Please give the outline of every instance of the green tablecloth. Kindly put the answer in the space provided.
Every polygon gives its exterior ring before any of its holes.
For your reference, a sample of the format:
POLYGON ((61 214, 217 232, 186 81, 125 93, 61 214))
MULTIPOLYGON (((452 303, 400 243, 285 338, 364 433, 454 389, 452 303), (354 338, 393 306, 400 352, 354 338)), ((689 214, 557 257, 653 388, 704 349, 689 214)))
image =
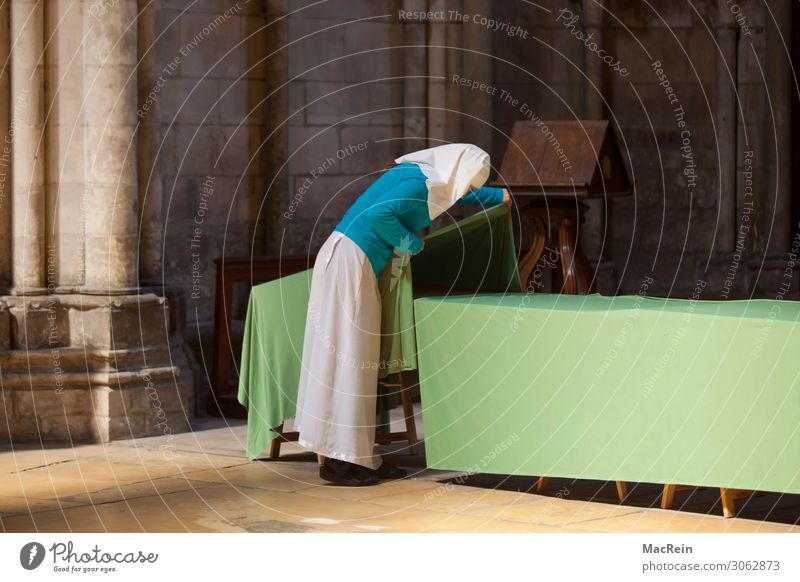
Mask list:
MULTIPOLYGON (((510 212, 505 206, 497 205, 426 236, 426 249, 410 259, 397 256, 383 272, 380 281, 382 296, 382 329, 380 377, 417 368, 412 279, 427 289, 438 289, 441 295, 452 289, 467 289, 486 292, 501 291, 520 292, 520 287, 510 212)), ((272 429, 295 416, 298 385, 311 274, 310 270, 252 287, 248 304, 239 377, 238 401, 248 409, 247 458, 251 460, 260 455, 276 435, 272 429)), ((390 402, 398 401, 395 394, 390 402)))
POLYGON ((630 296, 517 295, 415 299, 420 382, 428 467, 473 472, 699 485, 800 493, 800 302, 759 300, 743 301, 705 301, 671 300, 630 296))

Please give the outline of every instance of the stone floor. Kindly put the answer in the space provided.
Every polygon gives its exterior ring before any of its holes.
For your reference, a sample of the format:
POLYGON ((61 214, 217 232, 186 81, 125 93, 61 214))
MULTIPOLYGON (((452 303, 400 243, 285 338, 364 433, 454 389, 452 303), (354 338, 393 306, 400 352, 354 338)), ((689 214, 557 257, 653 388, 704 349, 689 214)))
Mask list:
POLYGON ((541 495, 530 493, 532 479, 474 476, 463 485, 457 475, 423 469, 420 462, 410 462, 411 478, 364 488, 330 487, 319 479, 315 460, 293 445, 287 445, 280 461, 246 461, 243 451, 246 432, 244 422, 202 418, 194 423, 194 431, 178 435, 71 447, 24 446, 0 451, 0 524, 4 532, 122 532, 241 531, 264 532, 435 532, 446 531, 481 532, 800 532, 798 496, 767 495, 737 502, 741 517, 723 520, 715 492, 681 493, 676 496, 677 511, 658 510, 658 486, 635 485, 625 506, 615 502, 613 484, 583 481, 552 480, 550 490, 541 495))

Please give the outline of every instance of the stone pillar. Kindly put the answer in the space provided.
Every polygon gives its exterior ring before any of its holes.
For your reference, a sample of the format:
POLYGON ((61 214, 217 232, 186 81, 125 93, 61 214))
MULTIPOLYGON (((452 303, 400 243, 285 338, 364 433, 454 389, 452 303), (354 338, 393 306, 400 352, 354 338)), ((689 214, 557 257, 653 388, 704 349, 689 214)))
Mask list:
MULTIPOLYGON (((603 76, 606 66, 604 62, 593 54, 584 53, 585 88, 584 95, 584 115, 586 119, 596 120, 605 118, 605 105, 603 99, 603 76)), ((605 0, 584 0, 583 5, 586 36, 593 35, 593 39, 597 45, 598 50, 603 48, 604 40, 603 30, 605 10, 604 11, 605 0)))
MULTIPOLYGON (((446 129, 447 117, 444 109, 446 105, 447 49, 444 48, 447 40, 447 25, 443 22, 432 22, 428 24, 427 59, 428 80, 427 111, 428 142, 427 147, 432 147, 446 143, 446 129)), ((434 12, 447 11, 448 5, 447 0, 429 0, 429 10, 434 12)))
POLYGON ((791 102, 794 89, 790 59, 786 48, 791 42, 791 0, 777 0, 770 3, 766 18, 766 50, 765 69, 769 100, 767 125, 768 161, 769 181, 763 216, 762 231, 769 240, 765 249, 768 255, 783 257, 789 252, 792 226, 790 222, 791 212, 791 102))
MULTIPOLYGON (((266 198, 261 216, 259 228, 264 231, 265 255, 274 258, 279 257, 281 251, 283 224, 283 214, 289 199, 289 180, 286 163, 289 107, 287 97, 288 88, 285 84, 288 74, 287 52, 284 48, 287 42, 287 22, 285 0, 268 0, 265 18, 266 63, 265 80, 265 91, 268 96, 265 102, 265 126, 267 138, 263 163, 266 170, 266 198)), ((302 105, 299 103, 291 103, 292 109, 302 105)), ((300 96, 304 95, 301 89, 300 96)))
MULTIPOLYGON (((194 404, 194 363, 183 342, 180 298, 175 294, 177 309, 166 297, 138 289, 137 241, 138 221, 137 146, 137 0, 107 2, 56 0, 29 1, 15 0, 10 7, 14 33, 12 95, 26 95, 17 101, 13 119, 19 123, 12 148, 14 159, 14 212, 26 209, 42 228, 32 232, 50 234, 44 227, 54 225, 52 240, 40 237, 42 251, 46 242, 48 263, 37 263, 50 281, 51 254, 79 264, 81 248, 85 248, 85 270, 78 266, 66 274, 60 262, 56 294, 42 288, 40 295, 0 296, 0 342, 3 388, 0 406, 0 443, 59 441, 98 442, 155 435, 167 436, 187 428, 194 404), (46 167, 46 198, 59 197, 46 214, 45 204, 33 205, 35 198, 19 188, 25 175, 17 170, 18 166, 37 178, 36 166, 46 167), (49 111, 47 144, 54 143, 45 166, 30 134, 41 133, 41 118, 31 117, 30 111, 49 111), (48 38, 47 55, 30 48, 48 38), (41 66, 46 61, 46 94, 41 91, 41 66), (68 140, 71 130, 78 127, 81 139, 68 140), (47 26, 42 35, 42 5, 47 26), (85 234, 85 246, 73 241, 85 234)), ((24 225, 14 216, 14 282, 18 291, 32 292, 27 279, 18 281, 20 258, 31 264, 17 244, 24 225)), ((30 246, 30 237, 21 240, 30 246)))
MULTIPOLYGON (((492 152, 492 141, 495 136, 492 121, 492 96, 484 92, 472 91, 462 101, 463 121, 463 141, 477 145, 488 152, 492 152)), ((492 77, 492 53, 492 33, 488 28, 470 23, 464 25, 462 60, 464 74, 484 83, 492 84, 492 77)), ((491 16, 491 4, 489 0, 464 0, 464 14, 481 14, 487 16, 491 16)), ((495 172, 499 169, 500 159, 491 159, 495 172)))
MULTIPOLYGON (((404 110, 403 147, 408 151, 413 151, 425 148, 427 144, 427 82, 424 77, 427 73, 427 52, 425 46, 427 25, 420 22, 408 21, 403 23, 403 37, 405 46, 410 48, 404 48, 404 61, 403 102, 404 110)), ((426 0, 403 0, 403 10, 408 11, 424 11, 426 7, 426 0)))
POLYGON ((733 253, 736 239, 737 171, 737 129, 738 125, 737 94, 738 67, 737 62, 737 25, 732 13, 724 0, 719 0, 717 9, 719 25, 715 34, 720 53, 716 57, 716 93, 715 122, 717 133, 717 144, 720 162, 719 167, 719 224, 715 246, 717 253, 728 254, 733 253))
POLYGON ((61 294, 75 292, 83 283, 85 266, 83 194, 86 147, 84 140, 84 71, 82 34, 75 34, 83 27, 83 6, 72 0, 51 0, 45 4, 45 35, 48 44, 44 55, 45 71, 45 99, 47 115, 45 133, 48 149, 45 164, 45 192, 47 221, 45 225, 46 255, 45 283, 49 292, 56 291, 61 294))
POLYGON ((9 5, 7 2, 0 4, 0 293, 5 292, 12 282, 11 237, 11 148, 9 131, 10 123, 10 86, 9 63, 10 39, 9 5))
POLYGON ((117 0, 113 8, 100 15, 88 8, 84 16, 85 52, 85 136, 87 147, 84 205, 86 212, 86 266, 83 293, 123 294, 138 290, 138 220, 137 145, 135 132, 137 120, 137 0, 117 0))
MULTIPOLYGON (((444 132, 444 137, 447 142, 464 142, 463 129, 464 118, 462 104, 462 88, 452 83, 453 73, 459 72, 460 74, 472 76, 475 72, 466 70, 465 62, 463 57, 465 49, 471 48, 464 43, 464 32, 467 27, 476 25, 448 20, 444 27, 445 31, 444 46, 443 50, 445 66, 443 84, 444 107, 443 118, 445 123, 444 132)), ((446 0, 445 6, 448 11, 448 19, 450 10, 456 10, 463 14, 464 11, 461 0, 446 0)))
POLYGON ((12 40, 11 59, 12 179, 13 294, 34 294, 43 292, 45 285, 45 223, 44 108, 43 57, 44 45, 44 3, 36 0, 12 0, 10 6, 11 36, 12 40))
MULTIPOLYGON (((589 208, 585 216, 585 223, 579 233, 584 236, 583 245, 594 268, 594 274, 598 290, 603 293, 614 294, 617 290, 617 278, 614 265, 609 256, 609 243, 611 239, 608 229, 611 222, 608 218, 610 207, 608 199, 592 199, 584 201, 589 208)), ((594 54, 588 54, 588 48, 584 55, 584 110, 583 117, 590 120, 607 119, 604 98, 604 75, 607 69, 605 63, 594 54)), ((591 35, 598 48, 604 47, 605 0, 584 0, 583 5, 586 37, 591 35)))
POLYGON ((142 281, 151 284, 159 284, 162 278, 163 212, 162 214, 163 192, 162 177, 158 167, 158 149, 161 141, 158 99, 147 99, 151 92, 157 89, 160 70, 156 57, 156 5, 150 0, 138 0, 139 15, 138 26, 138 53, 139 57, 138 78, 138 107, 147 102, 147 110, 140 109, 138 136, 138 195, 142 218, 139 248, 139 272, 142 281))

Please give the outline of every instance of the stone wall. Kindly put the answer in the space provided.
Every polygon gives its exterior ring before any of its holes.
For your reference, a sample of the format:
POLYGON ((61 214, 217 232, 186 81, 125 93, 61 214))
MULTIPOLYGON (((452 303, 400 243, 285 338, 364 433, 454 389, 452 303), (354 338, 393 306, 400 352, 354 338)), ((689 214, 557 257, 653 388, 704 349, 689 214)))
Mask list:
POLYGON ((438 139, 472 141, 490 150, 498 165, 513 122, 535 115, 545 119, 612 119, 634 187, 630 197, 592 204, 584 230, 584 244, 598 271, 600 290, 605 293, 637 293, 645 279, 653 278, 649 293, 689 296, 699 281, 706 283, 704 297, 774 295, 781 280, 781 269, 796 229, 790 222, 789 159, 776 166, 776 140, 786 140, 789 112, 786 55, 779 52, 779 24, 787 35, 788 3, 775 4, 777 24, 768 24, 763 4, 755 1, 727 2, 663 3, 650 10, 645 3, 617 0, 600 3, 569 0, 536 2, 471 2, 467 0, 348 2, 330 1, 305 11, 306 2, 290 2, 287 35, 289 68, 288 198, 302 199, 290 221, 275 225, 285 233, 283 250, 293 254, 315 249, 368 178, 354 181, 382 166, 391 151, 370 148, 356 157, 332 164, 308 182, 308 174, 343 147, 374 139, 392 140, 394 154, 405 149, 396 139, 427 136, 432 144, 438 139), (454 86, 454 75, 486 83, 495 93, 454 86), (442 14, 424 22, 400 18, 400 12, 422 9, 442 14), (408 78, 415 73, 427 77, 421 93, 408 78), (427 43, 422 56, 414 53, 412 38, 427 43), (613 62, 607 66, 596 52, 602 48, 613 62), (427 108, 422 120, 408 104, 427 108), (376 107, 391 108, 393 112, 375 112, 376 107), (405 75, 405 82, 385 79, 405 75))
MULTIPOLYGON (((2 135, 0 217, 3 233, 0 237, 0 366, 3 392, 0 410, 0 442, 103 441, 152 435, 167 435, 187 429, 194 408, 196 367, 183 341, 180 289, 142 286, 138 262, 141 221, 140 174, 151 161, 152 150, 138 147, 140 136, 153 136, 137 118, 140 48, 153 28, 147 26, 155 8, 137 0, 38 2, 34 0, 16 0, 0 4, 0 54, 5 55, 0 86, 0 131, 2 135)), ((146 251, 153 256, 152 237, 144 237, 146 251)))
MULTIPOLYGON (((533 113, 545 119, 606 118, 613 120, 634 187, 631 197, 593 204, 583 233, 586 250, 597 267, 601 292, 636 293, 646 277, 653 277, 650 293, 687 296, 700 278, 710 282, 706 295, 728 289, 730 296, 769 291, 771 273, 751 261, 764 254, 769 224, 754 225, 744 239, 736 237, 743 210, 744 126, 753 154, 754 191, 759 192, 762 218, 774 200, 763 198, 771 183, 765 162, 770 158, 767 83, 758 69, 767 56, 764 6, 747 0, 739 4, 750 28, 745 35, 725 3, 669 4, 652 13, 640 2, 608 1, 605 10, 586 11, 582 1, 542 1, 543 10, 523 2, 377 0, 368 2, 296 0, 241 4, 220 0, 192 4, 164 1, 157 15, 154 71, 161 73, 180 54, 180 64, 168 70, 152 113, 158 120, 157 187, 147 193, 160 208, 150 223, 155 248, 163 249, 143 270, 184 291, 191 335, 196 337, 195 320, 210 362, 210 326, 213 315, 213 259, 222 255, 312 255, 356 196, 376 177, 376 172, 399 153, 441 141, 472 141, 490 151, 499 165, 512 123, 533 113), (675 109, 651 63, 657 60, 684 110, 696 177, 690 190, 675 109), (591 33, 628 73, 624 76, 589 51, 578 35, 591 33), (456 85, 454 75, 495 86, 494 95, 456 85), (401 15, 416 10, 441 11, 446 18, 421 21, 401 15), (740 94, 745 118, 737 121, 730 94, 740 94), (728 62, 736 83, 727 82, 728 62)), ((240 291, 237 312, 243 314, 244 292, 240 291)), ((140 105, 148 102, 140 80, 140 105)), ((773 243, 770 260, 782 253, 773 243)), ((782 222, 772 233, 791 228, 782 222)))
POLYGON ((192 3, 165 0, 159 3, 153 27, 150 83, 140 82, 140 120, 155 121, 152 131, 157 134, 153 178, 148 185, 143 211, 150 219, 144 223, 152 240, 141 243, 157 250, 141 265, 151 284, 165 282, 184 291, 189 322, 207 323, 213 315, 214 279, 214 259, 224 255, 249 255, 253 246, 260 255, 263 244, 255 228, 267 176, 262 161, 265 131, 265 38, 267 33, 262 3, 224 0, 206 0, 192 3))
POLYGON ((357 195, 376 177, 376 172, 392 161, 402 149, 403 121, 403 65, 401 52, 391 47, 400 44, 402 31, 396 22, 384 16, 392 11, 388 0, 365 2, 342 2, 337 0, 319 5, 306 0, 294 0, 287 3, 287 39, 288 81, 287 142, 285 174, 288 195, 283 202, 283 218, 277 226, 286 235, 279 247, 282 254, 300 255, 316 251, 357 195))
MULTIPOLYGON (((786 54, 767 52, 768 38, 780 43, 775 24, 768 27, 763 3, 746 0, 735 2, 656 3, 657 13, 640 2, 613 0, 606 2, 607 14, 593 15, 579 2, 539 2, 550 13, 516 2, 495 3, 495 18, 516 22, 531 33, 526 42, 500 35, 494 35, 495 56, 525 68, 525 74, 513 65, 498 63, 494 71, 495 84, 531 106, 543 118, 596 117, 592 101, 599 102, 600 115, 613 120, 635 189, 630 197, 609 202, 608 236, 586 236, 589 254, 596 259, 602 252, 614 262, 619 285, 606 285, 602 292, 637 293, 646 277, 654 278, 649 293, 688 296, 699 281, 709 282, 702 295, 707 298, 745 296, 754 293, 773 297, 779 288, 774 265, 764 257, 779 259, 791 249, 790 190, 787 185, 789 157, 784 151, 783 170, 775 171, 775 150, 769 144, 789 127, 773 127, 773 119, 787 119, 789 88, 767 64, 771 59, 788 73, 786 54), (595 42, 613 58, 614 65, 605 65, 585 44, 595 42), (745 193, 745 170, 752 171, 752 195, 745 193), (592 78, 590 68, 601 67, 601 73, 592 78), (627 74, 614 70, 618 60, 627 74), (783 183, 776 196, 768 194, 783 183), (738 93, 741 111, 735 103, 738 93)), ((494 109, 497 128, 506 132, 521 112, 499 102, 494 109)), ((495 133, 493 153, 503 151, 506 141, 495 133)), ((777 3, 778 20, 789 20, 785 3, 777 3)))

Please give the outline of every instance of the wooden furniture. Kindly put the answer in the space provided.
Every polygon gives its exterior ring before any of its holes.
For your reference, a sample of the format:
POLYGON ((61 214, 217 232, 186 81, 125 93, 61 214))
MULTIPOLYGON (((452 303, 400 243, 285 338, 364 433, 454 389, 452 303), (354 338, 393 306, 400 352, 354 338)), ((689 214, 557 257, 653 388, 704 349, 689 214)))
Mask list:
POLYGON ((246 409, 237 400, 237 382, 229 376, 232 364, 237 361, 238 356, 234 351, 231 339, 231 329, 234 285, 238 283, 246 283, 249 287, 302 271, 312 267, 315 257, 272 259, 257 257, 232 257, 215 259, 216 279, 212 377, 207 404, 207 411, 210 415, 234 418, 247 418, 246 409))
POLYGON ((595 290, 592 269, 580 243, 579 229, 588 207, 580 200, 626 195, 630 190, 621 155, 613 132, 608 121, 519 121, 514 124, 509 144, 504 154, 497 181, 492 186, 508 188, 520 210, 521 219, 533 229, 532 245, 520 255, 519 268, 523 289, 530 291, 543 290, 541 275, 545 269, 552 273, 551 291, 569 294, 588 294, 595 290))
MULTIPOLYGON (((725 488, 720 488, 720 496, 724 518, 735 517, 735 500, 745 498, 764 493, 752 490, 725 488)), ((689 485, 671 484, 665 484, 663 490, 661 504, 662 509, 667 509, 672 508, 675 492, 681 491, 698 489, 698 487, 689 485)))
MULTIPOLYGON (((413 402, 410 387, 406 385, 403 372, 397 374, 397 382, 387 382, 379 379, 379 384, 387 388, 399 388, 405 423, 405 431, 392 432, 380 434, 376 434, 376 444, 388 444, 398 441, 408 441, 408 454, 416 455, 418 440, 413 410, 413 402)), ((283 432, 283 425, 274 430, 279 434, 271 441, 269 456, 274 459, 279 457, 282 443, 287 442, 296 442, 300 434, 295 431, 283 432)))
MULTIPOLYGON (((241 283, 251 286, 303 271, 313 266, 315 256, 304 258, 292 258, 276 259, 241 257, 215 259, 216 273, 216 285, 214 329, 213 378, 208 395, 207 410, 210 415, 234 418, 247 418, 247 411, 237 400, 238 383, 230 377, 231 366, 238 360, 231 341, 231 330, 234 284, 241 283)), ((396 383, 378 381, 386 388, 399 388, 405 421, 405 431, 376 435, 376 442, 383 444, 404 440, 409 442, 408 451, 411 455, 416 454, 418 441, 413 409, 413 402, 410 388, 406 384, 403 374, 399 372, 396 383)), ((282 442, 297 441, 297 432, 283 432, 283 425, 275 429, 280 434, 270 444, 270 458, 279 457, 282 442)))

